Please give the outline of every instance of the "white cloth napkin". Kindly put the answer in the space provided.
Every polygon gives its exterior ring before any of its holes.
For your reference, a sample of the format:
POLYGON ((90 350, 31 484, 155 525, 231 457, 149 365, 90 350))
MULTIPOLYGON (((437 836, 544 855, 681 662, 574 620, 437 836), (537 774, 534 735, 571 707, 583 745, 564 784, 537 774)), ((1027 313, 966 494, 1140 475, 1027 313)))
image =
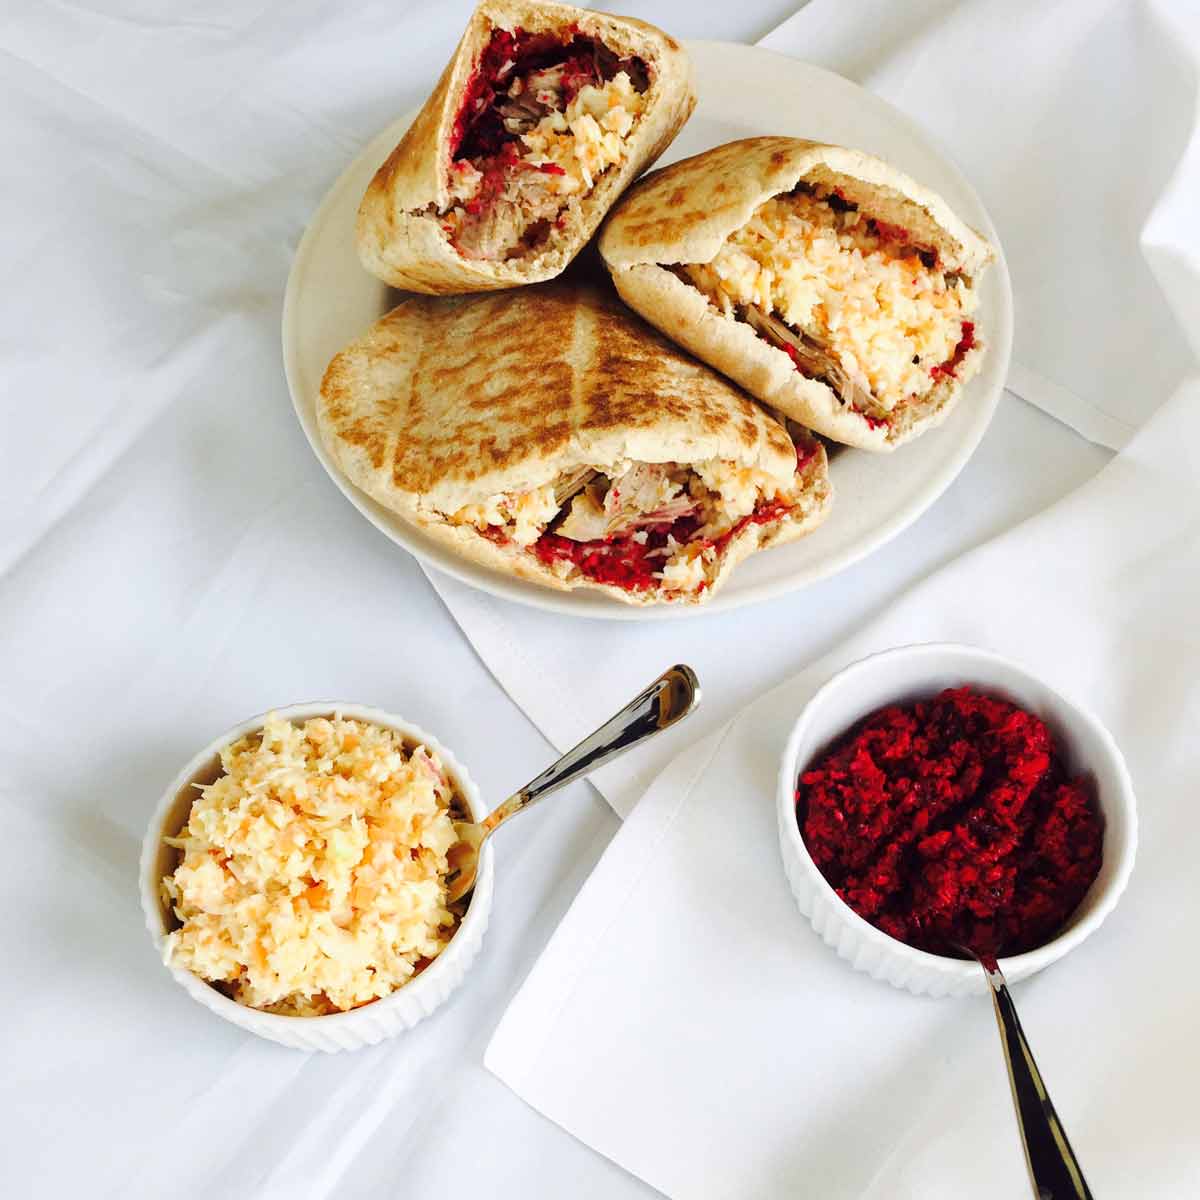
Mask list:
POLYGON ((889 645, 947 639, 980 643, 1023 661, 1065 692, 1084 697, 1124 747, 1140 800, 1141 850, 1128 893, 1104 927, 1070 957, 1016 989, 1024 1025, 1097 1197, 1200 1195, 1200 1145, 1196 1142, 1194 1002, 1200 967, 1191 949, 1199 913, 1192 828, 1200 771, 1200 642, 1194 620, 1200 597, 1200 386, 1188 384, 1098 477, 1057 506, 942 571, 835 653, 754 703, 728 727, 677 757, 628 818, 506 1014, 488 1050, 486 1064, 537 1110, 675 1200, 793 1196, 1005 1200, 1028 1193, 998 1041, 987 999, 922 1000, 856 973, 821 942, 794 906, 780 863, 775 823, 775 774, 786 737, 807 695, 842 664, 889 645))
MULTIPOLYGON (((1026 0, 997 6, 978 0, 928 0, 902 5, 880 0, 813 0, 760 44, 841 72, 889 100, 940 139, 979 191, 1000 232, 1014 280, 1017 336, 1009 389, 1099 445, 1117 449, 1171 391, 1200 349, 1200 285, 1200 143, 1196 135, 1197 72, 1200 68, 1200 7, 1185 4, 1026 0)), ((581 621, 528 610, 428 572, 445 603, 499 682, 554 744, 564 750, 591 727, 598 712, 616 706, 671 660, 692 662, 707 687, 706 705, 689 730, 605 769, 594 782, 622 815, 684 739, 722 724, 764 688, 794 672, 940 563, 1060 497, 1104 461, 1099 452, 1005 396, 990 434, 956 485, 918 525, 865 563, 824 584, 745 612, 640 626, 581 621)))

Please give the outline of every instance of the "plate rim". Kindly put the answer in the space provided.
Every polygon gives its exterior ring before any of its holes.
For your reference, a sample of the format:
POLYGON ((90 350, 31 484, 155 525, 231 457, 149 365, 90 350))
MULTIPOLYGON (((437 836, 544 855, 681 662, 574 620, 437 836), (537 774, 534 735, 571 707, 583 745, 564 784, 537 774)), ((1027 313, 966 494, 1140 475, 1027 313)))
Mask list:
POLYGON ((997 252, 990 269, 1000 290, 1001 306, 996 318, 998 337, 988 350, 1002 364, 987 392, 972 400, 980 411, 974 428, 921 490, 920 497, 840 551, 783 579, 755 584, 734 593, 724 588, 705 604, 632 606, 596 592, 561 593, 476 565, 425 539, 419 530, 404 528, 404 538, 373 509, 381 506, 344 476, 324 447, 299 387, 298 307, 305 268, 335 206, 365 159, 386 157, 420 110, 405 112, 368 141, 335 178, 304 229, 289 269, 280 319, 284 371, 292 407, 315 457, 346 499, 389 541, 414 557, 425 572, 436 571, 487 594, 533 608, 586 619, 639 621, 688 619, 728 612, 798 592, 845 570, 879 550, 931 509, 970 461, 991 424, 1009 373, 1013 335, 1013 302, 1011 280, 1001 241, 984 203, 950 154, 908 114, 835 72, 765 47, 703 39, 684 41, 688 53, 780 60, 791 68, 825 77, 827 84, 864 97, 931 152, 977 207, 984 233, 997 252))

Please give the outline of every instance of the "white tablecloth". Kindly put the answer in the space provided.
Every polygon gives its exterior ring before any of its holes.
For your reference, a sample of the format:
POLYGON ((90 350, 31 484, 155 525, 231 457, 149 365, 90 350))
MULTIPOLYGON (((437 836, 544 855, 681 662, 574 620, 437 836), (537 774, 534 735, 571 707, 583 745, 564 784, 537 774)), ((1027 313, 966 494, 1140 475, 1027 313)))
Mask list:
MULTIPOLYGON (((7 165, 0 200, 3 384, 0 480, 0 799, 11 862, 3 874, 4 950, 14 976, 0 1003, 0 1193, 235 1196, 430 1195, 449 1186, 479 1195, 639 1196, 648 1190, 537 1117, 482 1069, 482 1051, 499 1015, 617 826, 610 809, 585 785, 566 793, 498 844, 497 908, 482 958, 454 1004, 405 1038, 353 1057, 307 1058, 248 1037, 195 1007, 159 967, 141 925, 135 890, 137 841, 160 788, 195 747, 253 711, 314 696, 371 702, 408 715, 444 736, 496 800, 544 766, 550 747, 494 682, 414 563, 356 516, 314 462, 289 408, 279 360, 279 308, 291 253, 310 212, 347 160, 380 126, 421 100, 449 53, 471 6, 463 2, 352 5, 221 0, 166 6, 138 0, 98 0, 93 4, 10 5, 0 25, 0 122, 7 165)), ((1095 471, 1107 455, 1016 400, 1006 402, 972 469, 984 486, 949 497, 899 543, 796 605, 795 635, 776 664, 740 684, 742 697, 774 683, 930 567, 1049 502, 1095 471), (1016 443, 1038 447, 1016 476, 999 470, 1016 443)), ((713 7, 662 0, 622 6, 685 37, 758 39, 796 7, 776 0, 713 7)), ((755 642, 755 623, 729 624, 729 653, 755 642)), ((663 655, 639 642, 650 675, 663 655)))

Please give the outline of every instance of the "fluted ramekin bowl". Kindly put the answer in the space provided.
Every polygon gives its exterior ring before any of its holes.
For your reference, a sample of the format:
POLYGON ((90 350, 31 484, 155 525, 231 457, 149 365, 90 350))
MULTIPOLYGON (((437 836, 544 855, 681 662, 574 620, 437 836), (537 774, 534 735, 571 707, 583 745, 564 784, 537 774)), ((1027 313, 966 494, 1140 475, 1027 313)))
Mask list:
MULTIPOLYGON (((172 975, 193 999, 220 1017, 266 1039, 300 1050, 333 1052, 356 1049, 379 1042, 411 1028, 444 1003, 459 986, 480 949, 488 923, 493 891, 493 858, 491 845, 484 843, 477 882, 462 920, 444 950, 417 976, 387 996, 348 1012, 308 1017, 287 1016, 263 1012, 233 1001, 200 977, 181 967, 167 966, 172 975)), ((146 924, 159 956, 163 956, 165 938, 177 921, 160 896, 160 881, 177 863, 177 852, 162 842, 163 837, 177 834, 185 823, 195 791, 192 783, 209 784, 220 774, 220 749, 263 727, 266 713, 226 731, 198 752, 170 783, 158 803, 146 833, 140 859, 141 900, 146 924)), ((335 714, 388 728, 401 733, 407 748, 423 744, 438 755, 475 822, 487 815, 481 796, 466 770, 440 741, 412 723, 387 712, 363 705, 317 702, 273 710, 281 717, 294 723, 335 714)))
POLYGON ((1004 697, 1043 718, 1064 754, 1069 771, 1091 779, 1104 823, 1101 870, 1078 907, 1054 939, 1031 951, 999 960, 1009 982, 1028 977, 1064 956, 1095 932, 1115 906, 1128 882, 1137 845, 1137 817, 1133 787, 1121 751, 1100 721, 1084 707, 1059 693, 1025 668, 992 652, 964 645, 933 643, 899 647, 867 657, 838 672, 813 695, 801 712, 788 741, 780 769, 777 804, 780 845, 786 875, 797 904, 822 939, 855 968, 918 995, 952 996, 984 992, 988 985, 978 963, 924 952, 889 936, 855 913, 835 892, 810 857, 798 825, 795 796, 799 776, 828 747, 870 713, 886 705, 931 697, 945 688, 972 685, 985 692, 1004 697))

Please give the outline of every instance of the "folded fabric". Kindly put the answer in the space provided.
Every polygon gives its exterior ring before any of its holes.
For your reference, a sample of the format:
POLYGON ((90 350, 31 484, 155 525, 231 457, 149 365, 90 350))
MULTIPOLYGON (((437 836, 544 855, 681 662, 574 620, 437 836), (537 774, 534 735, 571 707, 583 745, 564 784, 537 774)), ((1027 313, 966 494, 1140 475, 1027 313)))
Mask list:
POLYGON ((1192 1082, 1200 1065, 1190 996, 1200 984, 1200 965, 1182 947, 1199 912, 1190 831, 1200 773, 1200 642, 1193 617, 1200 600, 1200 379, 1187 385, 1100 475, 1065 501, 939 573, 835 653, 754 703, 730 726, 683 753, 663 774, 627 820, 503 1019, 487 1053, 487 1065, 530 1104, 582 1140, 676 1200, 717 1197, 1005 1197, 1027 1194, 1027 1183, 990 1007, 984 998, 936 1001, 915 997, 855 972, 822 943, 795 907, 783 874, 775 828, 775 774, 787 734, 807 696, 840 665, 893 644, 946 639, 982 644, 1023 661, 1061 690, 1081 697, 1110 727, 1127 756, 1140 800, 1141 846, 1132 884, 1106 925, 1068 958, 1016 989, 1025 1026, 1096 1195, 1111 1197, 1186 1196, 1200 1192, 1200 1148, 1194 1138, 1192 1082))

